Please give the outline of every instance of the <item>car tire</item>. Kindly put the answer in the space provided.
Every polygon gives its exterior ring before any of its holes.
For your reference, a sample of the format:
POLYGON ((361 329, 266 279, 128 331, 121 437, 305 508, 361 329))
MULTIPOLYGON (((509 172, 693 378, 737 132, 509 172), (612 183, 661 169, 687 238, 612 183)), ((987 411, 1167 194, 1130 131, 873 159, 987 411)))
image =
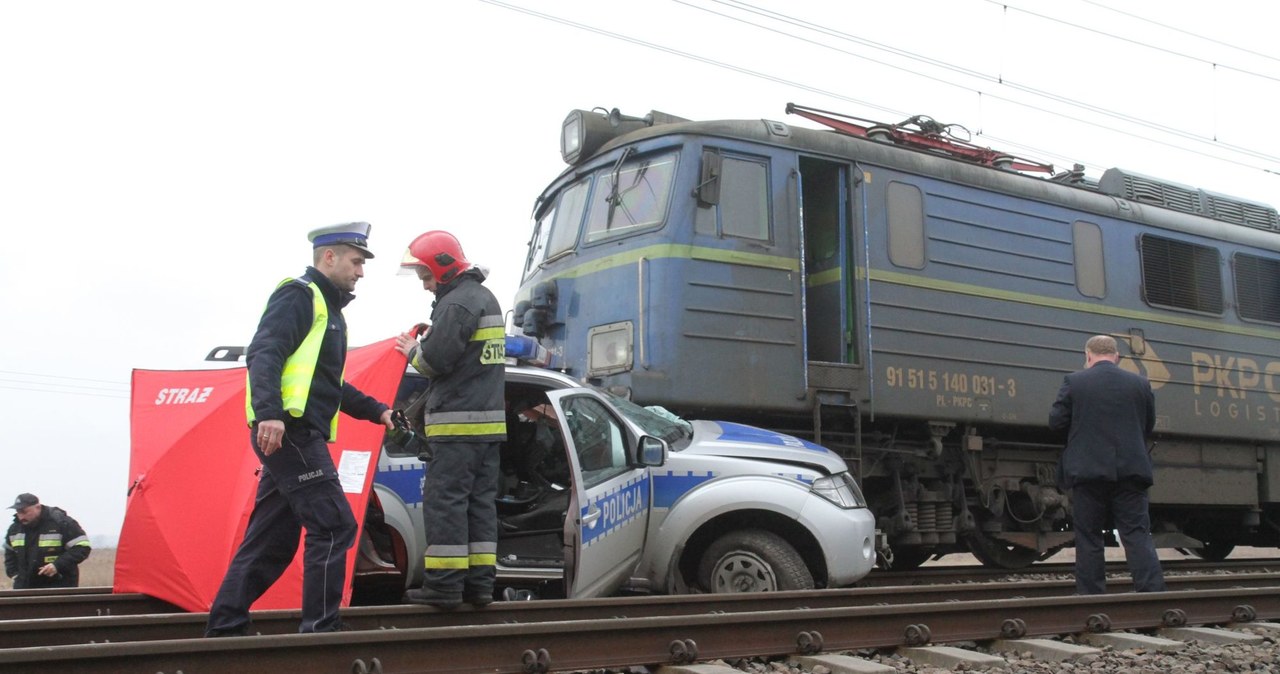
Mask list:
POLYGON ((722 536, 708 547, 700 561, 698 578, 701 586, 707 593, 726 593, 793 590, 808 590, 816 588, 813 576, 794 547, 778 535, 764 530, 752 529, 731 532, 722 536))

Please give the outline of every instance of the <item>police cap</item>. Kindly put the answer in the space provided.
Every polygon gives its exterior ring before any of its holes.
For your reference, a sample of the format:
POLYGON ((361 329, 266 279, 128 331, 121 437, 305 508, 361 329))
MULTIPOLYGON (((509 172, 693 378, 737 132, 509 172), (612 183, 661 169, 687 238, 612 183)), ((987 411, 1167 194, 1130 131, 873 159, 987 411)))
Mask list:
POLYGON ((366 222, 352 222, 319 228, 310 232, 308 238, 313 244, 313 248, 337 245, 348 245, 362 252, 367 259, 372 259, 374 255, 367 246, 367 240, 372 226, 366 222))

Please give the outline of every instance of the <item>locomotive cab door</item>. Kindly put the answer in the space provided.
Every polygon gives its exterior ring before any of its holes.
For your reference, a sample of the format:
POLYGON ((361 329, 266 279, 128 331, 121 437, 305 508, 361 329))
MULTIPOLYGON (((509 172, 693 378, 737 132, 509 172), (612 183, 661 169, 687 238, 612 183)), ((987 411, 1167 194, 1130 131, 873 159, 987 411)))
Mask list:
POLYGON ((801 177, 801 214, 804 239, 805 281, 805 315, 807 360, 811 362, 853 364, 858 362, 855 298, 856 266, 852 253, 851 198, 849 187, 850 165, 802 156, 799 161, 801 177))

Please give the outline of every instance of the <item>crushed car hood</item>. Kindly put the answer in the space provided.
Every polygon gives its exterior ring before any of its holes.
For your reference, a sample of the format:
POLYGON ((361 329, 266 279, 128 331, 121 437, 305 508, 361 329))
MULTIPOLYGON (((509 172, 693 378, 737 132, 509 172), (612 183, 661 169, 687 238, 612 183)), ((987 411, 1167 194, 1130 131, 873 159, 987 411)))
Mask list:
POLYGON ((845 461, 837 454, 819 445, 785 434, 736 423, 700 420, 691 422, 694 430, 693 441, 679 454, 719 455, 809 465, 827 474, 835 474, 848 470, 845 461))

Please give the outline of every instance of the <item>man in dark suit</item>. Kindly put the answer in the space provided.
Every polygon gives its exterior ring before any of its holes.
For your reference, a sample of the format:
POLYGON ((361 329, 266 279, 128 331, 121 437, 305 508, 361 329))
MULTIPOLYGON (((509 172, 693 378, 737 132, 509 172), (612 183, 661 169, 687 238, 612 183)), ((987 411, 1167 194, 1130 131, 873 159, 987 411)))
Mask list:
POLYGON ((1060 467, 1060 486, 1071 490, 1072 517, 1075 536, 1077 594, 1105 593, 1104 532, 1110 519, 1119 535, 1137 592, 1163 591, 1166 587, 1150 532, 1148 489, 1153 483, 1152 463, 1147 448, 1155 424, 1154 396, 1148 380, 1118 367, 1119 357, 1116 339, 1101 334, 1087 340, 1085 369, 1066 376, 1049 416, 1050 429, 1067 434, 1060 467))

